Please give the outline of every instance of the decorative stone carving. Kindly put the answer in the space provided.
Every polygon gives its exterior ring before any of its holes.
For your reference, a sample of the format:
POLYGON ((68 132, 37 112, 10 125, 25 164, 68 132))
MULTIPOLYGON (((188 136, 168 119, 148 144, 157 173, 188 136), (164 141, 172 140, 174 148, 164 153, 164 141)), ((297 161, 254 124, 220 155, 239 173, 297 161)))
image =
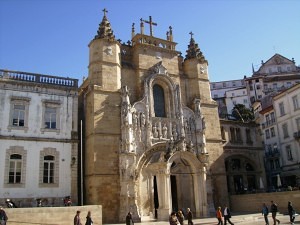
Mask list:
POLYGON ((162 65, 162 61, 160 61, 160 62, 156 64, 152 67, 152 71, 157 74, 168 75, 167 69, 162 65))
POLYGON ((158 138, 158 131, 156 125, 154 125, 153 128, 153 136, 154 138, 158 138))
POLYGON ((167 135, 168 129, 166 125, 167 124, 164 124, 162 129, 163 131, 162 130, 162 135, 164 139, 167 139, 167 135))

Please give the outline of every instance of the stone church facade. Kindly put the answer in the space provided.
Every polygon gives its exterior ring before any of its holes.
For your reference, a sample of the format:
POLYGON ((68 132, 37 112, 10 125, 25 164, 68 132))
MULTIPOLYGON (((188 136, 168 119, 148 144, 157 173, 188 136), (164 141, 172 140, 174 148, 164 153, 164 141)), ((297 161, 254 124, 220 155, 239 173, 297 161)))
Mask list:
POLYGON ((79 116, 83 121, 84 182, 85 204, 99 204, 103 206, 103 222, 117 222, 124 221, 126 214, 131 211, 136 222, 149 215, 160 220, 167 220, 171 211, 190 207, 196 217, 206 216, 213 212, 215 207, 228 203, 226 176, 217 103, 211 98, 208 70, 208 63, 191 34, 186 56, 182 57, 180 52, 176 51, 176 44, 173 40, 172 26, 168 30, 166 40, 153 36, 152 28, 155 24, 151 17, 147 20, 140 20, 140 33, 136 33, 133 23, 131 43, 123 44, 116 40, 104 9, 104 15, 96 36, 89 44, 89 74, 80 87, 79 98, 79 116), (150 24, 150 35, 144 33, 144 26, 150 24))

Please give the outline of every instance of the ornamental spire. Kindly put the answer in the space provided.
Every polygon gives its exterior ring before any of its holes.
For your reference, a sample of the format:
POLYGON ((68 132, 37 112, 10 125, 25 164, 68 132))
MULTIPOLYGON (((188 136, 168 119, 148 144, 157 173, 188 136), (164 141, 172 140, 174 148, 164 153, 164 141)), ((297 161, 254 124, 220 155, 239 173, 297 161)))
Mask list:
POLYGON ((190 44, 188 46, 188 50, 185 52, 187 52, 186 57, 185 59, 189 59, 196 58, 200 60, 202 62, 206 62, 206 60, 202 52, 201 53, 199 46, 198 48, 198 44, 195 41, 193 37, 194 33, 192 32, 188 33, 191 35, 190 44))
POLYGON ((102 10, 104 13, 104 15, 102 21, 99 25, 98 31, 97 32, 97 36, 96 34, 95 39, 106 39, 111 41, 115 41, 115 37, 111 28, 110 22, 108 20, 106 14, 108 12, 105 8, 102 10))

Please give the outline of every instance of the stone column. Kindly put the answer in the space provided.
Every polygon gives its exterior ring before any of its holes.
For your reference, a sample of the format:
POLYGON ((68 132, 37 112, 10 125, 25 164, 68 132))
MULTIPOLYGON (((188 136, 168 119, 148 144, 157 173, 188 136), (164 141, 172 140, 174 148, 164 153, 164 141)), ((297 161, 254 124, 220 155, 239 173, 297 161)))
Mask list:
POLYGON ((157 178, 157 187, 158 191, 159 207, 157 211, 158 216, 158 220, 168 220, 170 212, 171 206, 171 190, 170 179, 170 175, 166 173, 166 169, 161 169, 158 171, 157 178))
POLYGON ((196 212, 196 217, 204 216, 208 216, 207 201, 206 181, 205 167, 204 167, 200 170, 201 172, 197 174, 195 174, 193 175, 194 187, 194 193, 196 212))

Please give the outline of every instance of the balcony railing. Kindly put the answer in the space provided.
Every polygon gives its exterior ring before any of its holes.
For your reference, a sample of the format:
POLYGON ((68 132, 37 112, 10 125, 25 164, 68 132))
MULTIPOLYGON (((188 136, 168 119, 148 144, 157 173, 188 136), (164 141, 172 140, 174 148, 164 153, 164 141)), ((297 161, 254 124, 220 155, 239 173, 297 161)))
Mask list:
POLYGON ((275 124, 276 122, 276 120, 274 119, 272 119, 264 123, 262 123, 262 129, 264 129, 275 124))
POLYGON ((15 71, 4 70, 0 70, 0 79, 3 79, 20 81, 45 84, 62 86, 73 87, 77 88, 78 86, 78 79, 74 79, 62 77, 46 75, 31 73, 15 71))
POLYGON ((279 157, 280 156, 280 152, 277 150, 275 151, 271 151, 265 152, 265 157, 268 158, 279 157))
POLYGON ((294 132, 294 138, 296 139, 300 139, 300 131, 296 131, 298 132, 294 132))

